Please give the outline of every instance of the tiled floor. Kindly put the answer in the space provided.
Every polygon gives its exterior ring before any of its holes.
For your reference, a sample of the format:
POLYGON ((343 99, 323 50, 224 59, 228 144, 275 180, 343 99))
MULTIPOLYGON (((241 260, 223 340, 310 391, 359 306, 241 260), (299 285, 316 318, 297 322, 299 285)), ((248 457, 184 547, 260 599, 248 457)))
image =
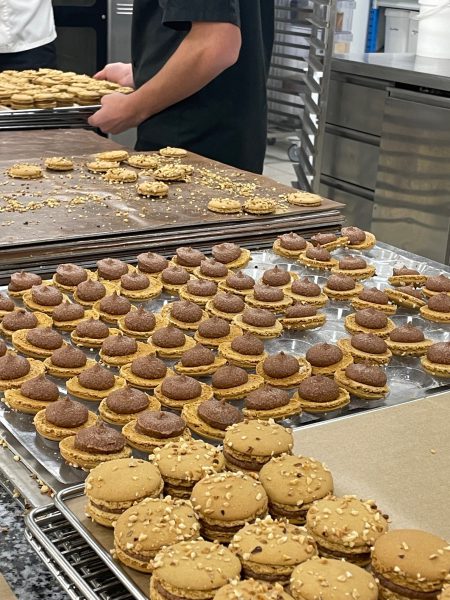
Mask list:
POLYGON ((264 172, 265 175, 283 184, 291 186, 296 180, 296 176, 294 171, 293 164, 289 159, 287 152, 291 142, 280 141, 273 145, 268 145, 266 153, 264 172))

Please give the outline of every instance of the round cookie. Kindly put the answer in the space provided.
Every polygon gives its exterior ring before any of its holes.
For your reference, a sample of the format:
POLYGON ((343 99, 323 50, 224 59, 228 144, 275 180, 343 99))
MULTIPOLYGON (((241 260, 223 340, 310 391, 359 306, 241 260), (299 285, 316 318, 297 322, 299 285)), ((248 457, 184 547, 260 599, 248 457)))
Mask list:
POLYGON ((304 379, 311 375, 311 367, 307 359, 282 352, 268 356, 256 366, 256 373, 262 377, 266 383, 278 388, 287 389, 296 387, 304 379))
POLYGON ((163 548, 184 541, 195 539, 199 536, 200 527, 191 503, 184 500, 167 497, 163 499, 154 497, 145 499, 128 509, 117 518, 114 529, 114 551, 117 558, 125 565, 139 571, 146 573, 151 573, 155 556, 163 548))
POLYGON ((294 600, 339 600, 357 598, 361 600, 378 600, 378 585, 373 576, 363 569, 347 561, 324 558, 314 558, 304 562, 295 568, 290 579, 290 590, 294 600))
POLYGON ((301 190, 287 194, 287 199, 288 203, 295 206, 314 207, 322 205, 322 200, 321 196, 302 190, 301 190))
POLYGON ((348 226, 341 229, 341 235, 346 237, 348 240, 348 247, 351 249, 363 250, 367 250, 373 248, 376 242, 376 237, 371 233, 354 226, 348 226))
POLYGON ((270 419, 266 421, 254 419, 235 424, 227 429, 224 440, 223 451, 227 468, 232 471, 242 471, 249 474, 259 472, 263 466, 273 457, 286 453, 291 453, 293 446, 293 438, 292 431, 276 423, 270 419))
POLYGON ((329 470, 321 463, 315 459, 302 456, 295 456, 287 454, 272 459, 262 467, 259 476, 261 482, 269 498, 269 513, 276 518, 286 518, 292 523, 300 525, 305 524, 306 514, 314 501, 330 496, 333 492, 333 479, 329 470))
POLYGON ((238 199, 226 198, 214 198, 209 201, 207 206, 208 210, 216 213, 227 214, 237 214, 241 212, 242 208, 241 204, 238 199))
POLYGON ((241 422, 244 418, 242 411, 225 400, 218 400, 213 397, 205 401, 189 402, 183 407, 181 415, 186 422, 190 430, 207 439, 220 440, 224 438, 226 429, 230 426, 236 423, 241 422))
POLYGON ((268 498, 262 485, 252 477, 240 473, 225 472, 206 476, 193 487, 191 498, 193 505, 199 516, 202 536, 207 539, 228 543, 239 530, 247 523, 252 522, 259 517, 266 515, 268 504, 268 498), (241 501, 245 498, 245 502, 241 501))
POLYGON ((433 375, 446 378, 450 377, 450 342, 439 342, 431 345, 427 350, 426 355, 421 358, 421 362, 422 366, 425 370, 433 375))
POLYGON ((338 347, 345 353, 351 356, 354 362, 365 362, 369 364, 376 364, 381 365, 388 364, 392 357, 392 353, 386 341, 380 337, 374 334, 368 334, 360 333, 354 335, 350 338, 340 338, 337 342, 338 347))
POLYGON ((298 401, 301 408, 307 412, 316 413, 323 413, 339 409, 349 404, 350 400, 349 394, 344 388, 339 386, 332 378, 325 375, 313 375, 304 379, 300 384, 293 397, 298 401))
POLYGON ((23 383, 19 388, 4 390, 4 403, 12 409, 27 414, 35 414, 44 409, 50 404, 59 400, 59 390, 56 384, 52 381, 46 378, 44 373, 34 378, 29 379, 23 383))
POLYGON ((143 182, 139 183, 137 187, 137 191, 140 196, 146 197, 150 197, 163 198, 168 196, 169 190, 169 186, 162 182, 154 181, 152 182, 143 182))
POLYGON ((283 586, 277 583, 272 584, 267 582, 251 579, 247 579, 242 581, 233 581, 219 589, 214 597, 214 600, 292 600, 291 596, 285 592, 283 586))
POLYGON ((138 415, 136 420, 132 420, 123 427, 122 433, 126 438, 130 446, 134 447, 143 452, 151 453, 157 448, 171 442, 176 442, 182 439, 189 440, 191 436, 184 420, 179 416, 173 413, 164 411, 155 411, 146 411, 138 415))
POLYGON ((45 160, 45 166, 47 170, 54 171, 69 171, 73 170, 74 166, 73 161, 65 157, 50 157, 45 160))
POLYGON ((398 529, 384 534, 376 540, 372 554, 372 571, 379 580, 380 588, 380 598, 384 600, 403 600, 403 598, 436 598, 450 572, 450 547, 448 542, 438 536, 424 531, 409 529, 398 529))
POLYGON ((323 498, 315 502, 309 510, 306 517, 306 525, 309 532, 316 541, 320 555, 327 558, 345 559, 360 566, 364 566, 370 563, 370 552, 377 538, 387 531, 388 523, 382 514, 371 501, 360 500, 353 496, 323 498))
POLYGON ((278 421, 295 416, 300 416, 302 409, 298 400, 295 396, 290 397, 289 393, 283 389, 265 384, 245 397, 244 402, 243 414, 249 419, 261 419, 266 420, 271 419, 278 421))
POLYGON ((212 376, 211 384, 212 393, 217 399, 232 400, 239 399, 244 397, 253 390, 257 389, 263 385, 264 380, 260 375, 249 374, 242 368, 232 365, 226 365, 219 368, 212 376))
POLYGON ((59 400, 49 403, 45 409, 39 411, 35 416, 33 420, 36 430, 41 436, 52 441, 60 441, 66 437, 73 436, 77 434, 81 429, 93 426, 97 420, 97 415, 89 410, 81 403, 71 400, 66 396, 59 400))
POLYGON ((316 545, 312 537, 307 533, 306 529, 289 523, 285 520, 274 520, 269 516, 263 519, 257 519, 255 523, 246 524, 233 538, 229 547, 239 558, 242 564, 244 575, 271 582, 288 583, 293 570, 296 566, 317 555, 316 545))
POLYGON ((277 204, 275 200, 268 198, 257 197, 253 197, 246 200, 243 206, 243 210, 248 213, 256 215, 261 215, 270 214, 275 212, 277 208, 277 204))
POLYGON ((85 482, 85 494, 88 499, 86 510, 92 520, 107 527, 113 527, 119 516, 132 506, 147 498, 158 498, 163 488, 163 481, 158 469, 147 461, 133 458, 126 458, 109 461, 99 465, 90 472, 85 482))
POLYGON ((241 564, 239 560, 230 550, 216 543, 200 541, 180 542, 174 545, 164 548, 156 557, 154 561, 153 575, 150 584, 150 600, 165 600, 169 594, 178 600, 201 598, 201 600, 213 600, 216 591, 232 580, 240 578, 241 564))
POLYGON ((14 164, 6 171, 8 176, 12 178, 25 179, 38 179, 43 177, 43 173, 41 167, 39 166, 26 163, 20 164, 14 164))
POLYGON ((346 368, 337 370, 335 374, 335 379, 336 383, 349 393, 363 400, 373 400, 385 397, 389 392, 386 374, 380 366, 363 363, 353 363, 346 368))

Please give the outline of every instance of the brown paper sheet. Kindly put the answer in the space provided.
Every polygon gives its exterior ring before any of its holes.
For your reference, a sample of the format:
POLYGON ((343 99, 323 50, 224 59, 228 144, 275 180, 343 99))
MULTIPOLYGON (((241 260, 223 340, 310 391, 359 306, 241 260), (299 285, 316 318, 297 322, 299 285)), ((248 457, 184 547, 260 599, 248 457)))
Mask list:
POLYGON ((17 600, 16 597, 7 583, 4 577, 0 573, 0 596, 1 600, 17 600))
MULTIPOLYGON (((430 531, 450 541, 450 460, 450 392, 437 396, 326 423, 303 427, 295 433, 295 452, 316 458, 326 463, 333 475, 336 494, 354 494, 365 499, 373 498, 382 511, 389 515, 391 528, 417 528, 430 531)), ((68 501, 67 505, 83 525, 100 543, 108 551, 114 547, 112 530, 96 525, 85 514, 86 498, 78 497, 68 501)), ((144 593, 148 593, 149 576, 124 567, 127 572, 144 593)))

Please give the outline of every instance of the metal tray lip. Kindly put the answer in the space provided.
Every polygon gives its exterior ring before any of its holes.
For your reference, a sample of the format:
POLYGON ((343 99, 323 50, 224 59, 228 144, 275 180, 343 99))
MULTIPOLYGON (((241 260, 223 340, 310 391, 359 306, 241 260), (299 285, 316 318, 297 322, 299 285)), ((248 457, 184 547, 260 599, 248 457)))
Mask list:
POLYGON ((54 501, 55 506, 68 521, 75 528, 111 571, 137 600, 148 600, 148 595, 144 594, 140 589, 130 578, 122 568, 114 561, 109 553, 98 543, 96 539, 82 524, 69 508, 66 504, 67 500, 83 495, 84 488, 84 484, 79 484, 62 490, 55 496, 54 501))
MULTIPOLYGON (((51 505, 45 505, 47 506, 35 508, 28 512, 25 518, 26 529, 25 534, 29 534, 40 544, 44 551, 63 571, 70 579, 80 592, 85 596, 87 600, 99 600, 98 595, 92 592, 88 585, 65 557, 58 551, 41 530, 37 523, 37 519, 43 513, 47 511, 51 505)), ((75 529, 79 532, 79 528, 75 529)), ((39 552, 36 553, 40 556, 39 552)), ((57 510, 55 505, 55 510, 57 510)))

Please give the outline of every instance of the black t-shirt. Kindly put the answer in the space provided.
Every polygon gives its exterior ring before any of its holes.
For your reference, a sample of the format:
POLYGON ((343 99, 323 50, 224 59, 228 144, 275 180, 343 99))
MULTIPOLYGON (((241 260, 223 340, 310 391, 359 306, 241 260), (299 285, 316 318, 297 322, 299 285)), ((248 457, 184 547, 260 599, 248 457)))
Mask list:
POLYGON ((137 150, 153 150, 167 145, 182 147, 222 162, 255 172, 262 172, 266 141, 267 104, 266 93, 266 84, 273 42, 274 16, 274 0, 134 0, 132 47, 134 77, 136 86, 140 87, 161 69, 189 32, 192 22, 225 22, 237 25, 241 28, 242 45, 238 61, 198 92, 143 122, 138 129, 137 150))

